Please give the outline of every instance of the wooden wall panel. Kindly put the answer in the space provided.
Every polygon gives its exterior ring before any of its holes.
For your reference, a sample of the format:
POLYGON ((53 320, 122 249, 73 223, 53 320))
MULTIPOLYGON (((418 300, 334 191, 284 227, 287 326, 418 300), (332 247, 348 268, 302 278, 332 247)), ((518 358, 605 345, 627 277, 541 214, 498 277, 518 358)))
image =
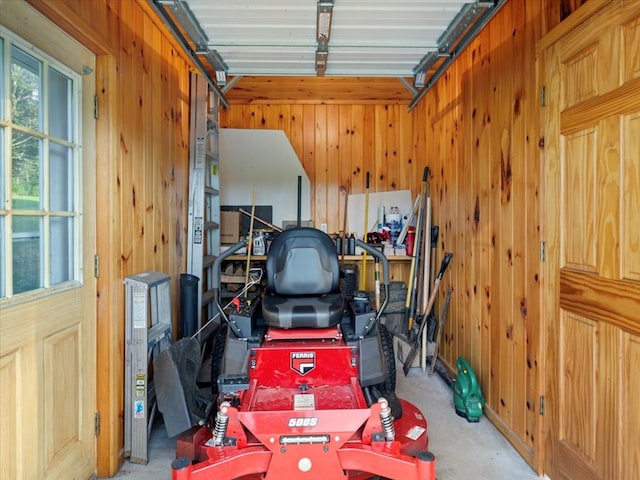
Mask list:
POLYGON ((417 194, 422 178, 415 178, 417 158, 423 166, 430 155, 424 151, 424 134, 415 134, 418 111, 409 113, 405 105, 337 105, 311 104, 299 105, 262 104, 258 105, 234 105, 221 112, 221 128, 234 128, 282 129, 286 133, 311 182, 312 190, 312 216, 316 224, 327 223, 329 232, 341 231, 344 223, 344 193, 363 193, 365 189, 365 175, 368 170, 371 176, 370 192, 411 189, 417 194))
POLYGON ((585 318, 563 312, 560 321, 561 348, 560 355, 560 360, 564 374, 560 381, 560 405, 562 422, 560 426, 560 435, 567 451, 567 457, 571 454, 578 454, 586 456, 590 461, 594 461, 596 457, 595 446, 591 441, 596 430, 596 413, 598 405, 595 401, 598 347, 597 336, 597 324, 585 318))
MULTIPOLYGON (((623 187, 621 219, 622 242, 623 248, 621 256, 622 270, 621 277, 630 280, 640 281, 640 223, 636 221, 637 217, 637 208, 640 203, 640 196, 636 193, 640 191, 640 165, 632 160, 632 156, 628 156, 621 167, 625 181, 623 187)), ((623 116, 622 137, 624 141, 624 152, 640 152, 640 136, 636 133, 640 131, 640 113, 623 116)), ((640 48, 637 48, 638 53, 640 56, 640 48)))
POLYGON ((596 222, 595 216, 596 212, 595 205, 596 200, 595 189, 597 150, 597 137, 595 129, 588 129, 569 136, 565 137, 563 147, 574 161, 568 162, 562 166, 563 175, 566 179, 566 187, 562 191, 564 207, 561 214, 563 222, 567 227, 567 235, 561 240, 564 247, 562 255, 562 265, 571 268, 577 268, 593 272, 597 270, 596 261, 596 238, 595 234, 596 222), (574 232, 582 232, 576 236, 574 232))
POLYGON ((45 460, 45 471, 49 471, 55 463, 65 459, 63 453, 71 445, 80 441, 79 437, 82 433, 81 404, 83 379, 81 373, 82 352, 80 338, 82 333, 74 326, 56 333, 44 339, 42 347, 43 353, 44 374, 49 378, 56 378, 55 382, 48 383, 45 388, 44 429, 43 436, 45 460))
MULTIPOLYGON (((620 389, 621 409, 623 416, 620 423, 622 427, 621 449, 618 459, 622 471, 620 478, 624 480, 631 480, 637 477, 640 470, 640 443, 636 440, 640 429, 640 411, 637 407, 637 399, 633 392, 640 392, 640 377, 634 368, 626 368, 621 376, 620 389)), ((623 334, 623 352, 622 365, 640 365, 640 337, 623 334)))
POLYGON ((23 454, 21 447, 23 438, 22 430, 19 426, 18 406, 22 401, 21 383, 18 378, 20 367, 20 350, 0 357, 0 383, 4 386, 0 391, 0 408, 3 413, 3 426, 0 432, 0 463, 3 467, 3 474, 10 478, 23 478, 21 458, 23 454), (10 385, 16 388, 6 388, 10 385))
POLYGON ((624 24, 622 31, 623 38, 622 43, 624 63, 623 68, 624 70, 622 76, 623 80, 628 81, 636 78, 640 78, 640 51, 637 47, 640 42, 640 19, 634 19, 625 25, 624 24))

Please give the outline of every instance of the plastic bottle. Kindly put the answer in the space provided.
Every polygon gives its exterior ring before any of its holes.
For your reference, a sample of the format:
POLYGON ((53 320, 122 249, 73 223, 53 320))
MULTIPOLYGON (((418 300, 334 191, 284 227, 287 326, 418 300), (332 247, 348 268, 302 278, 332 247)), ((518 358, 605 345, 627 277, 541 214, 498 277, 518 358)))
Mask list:
POLYGON ((415 227, 411 226, 409 226, 407 231, 406 240, 406 255, 410 256, 414 256, 413 255, 415 236, 415 227))
POLYGON ((352 231, 348 239, 347 248, 347 254, 350 255, 355 255, 355 236, 353 232, 352 231))
POLYGON ((339 232, 335 240, 337 253, 338 255, 342 255, 343 249, 342 236, 342 232, 339 232))
POLYGON ((265 255, 265 249, 264 234, 261 232, 254 237, 253 242, 253 254, 256 255, 265 255))

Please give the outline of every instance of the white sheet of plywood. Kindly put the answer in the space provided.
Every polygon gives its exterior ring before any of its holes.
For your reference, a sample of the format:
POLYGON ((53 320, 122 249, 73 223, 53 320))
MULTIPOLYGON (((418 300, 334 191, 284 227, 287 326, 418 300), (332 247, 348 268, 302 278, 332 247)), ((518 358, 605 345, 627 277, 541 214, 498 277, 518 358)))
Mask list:
POLYGON ((229 129, 224 128, 219 131, 220 145, 220 191, 221 205, 251 205, 254 185, 256 186, 256 205, 272 205, 272 223, 281 227, 283 220, 297 220, 298 175, 302 177, 301 188, 301 220, 305 221, 310 219, 310 180, 284 132, 280 130, 229 129))
MULTIPOLYGON (((391 207, 397 206, 402 217, 408 217, 411 213, 413 202, 410 190, 397 190, 392 191, 369 193, 368 208, 368 231, 375 230, 378 222, 379 208, 384 205, 385 212, 389 212, 391 207)), ((361 239, 364 231, 364 218, 366 199, 366 193, 361 194, 353 194, 349 195, 347 217, 348 232, 356 232, 357 237, 361 239)))

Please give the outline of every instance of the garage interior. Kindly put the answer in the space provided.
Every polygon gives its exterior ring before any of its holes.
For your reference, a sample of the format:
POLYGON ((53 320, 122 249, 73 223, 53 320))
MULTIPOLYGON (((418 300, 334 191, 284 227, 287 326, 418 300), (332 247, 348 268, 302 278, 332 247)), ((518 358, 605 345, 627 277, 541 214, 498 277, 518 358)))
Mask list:
MULTIPOLYGON (((46 52, 57 45, 42 43, 43 28, 59 30, 94 56, 95 66, 85 74, 95 87, 94 165, 87 185, 95 186, 95 217, 86 224, 92 228, 99 268, 83 313, 94 325, 75 337, 90 342, 74 355, 48 358, 53 329, 21 329, 7 319, 57 321, 57 314, 16 298, 1 298, 0 347, 2 430, 2 478, 68 478, 113 477, 124 465, 125 277, 150 270, 171 274, 173 332, 178 332, 180 275, 188 271, 190 186, 192 75, 204 77, 220 103, 217 120, 220 129, 283 131, 310 182, 310 221, 334 233, 344 229, 346 185, 353 195, 365 194, 367 172, 371 174, 370 193, 410 190, 412 199, 420 193, 424 167, 429 167, 433 223, 440 228, 436 257, 452 251, 455 256, 435 302, 439 314, 449 289, 453 292, 446 325, 439 347, 439 363, 453 376, 457 359, 464 356, 474 368, 486 400, 484 414, 537 475, 554 479, 636 479, 640 475, 639 412, 640 379, 632 371, 640 356, 640 3, 626 0, 553 0, 356 2, 352 1, 210 2, 203 0, 5 0, 0 3, 0 24, 46 52), (49 390, 50 364, 63 366, 65 360, 82 369, 82 382, 59 381, 67 391, 49 390), (76 418, 79 433, 56 430, 55 415, 71 402, 84 409, 76 418), (329 36, 316 33, 320 23, 325 27, 330 12, 329 36), (340 19, 348 11, 356 20, 340 19)), ((394 280, 407 280, 407 265, 394 269, 394 280)), ((93 254, 84 261, 93 266, 93 254)))

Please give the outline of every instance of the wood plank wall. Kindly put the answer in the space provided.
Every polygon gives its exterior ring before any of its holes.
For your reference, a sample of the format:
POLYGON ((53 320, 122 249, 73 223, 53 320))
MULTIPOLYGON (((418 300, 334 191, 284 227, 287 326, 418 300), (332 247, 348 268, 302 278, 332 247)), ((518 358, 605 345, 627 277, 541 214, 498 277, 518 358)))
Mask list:
POLYGON ((276 129, 285 131, 295 151, 309 176, 312 190, 312 216, 316 225, 327 223, 329 233, 342 230, 343 223, 345 194, 340 189, 350 189, 352 194, 364 193, 366 172, 371 173, 370 192, 409 189, 418 193, 422 179, 422 167, 428 163, 430 156, 425 144, 425 136, 421 129, 424 112, 419 109, 409 113, 406 105, 369 104, 363 105, 315 104, 266 104, 262 105, 232 105, 230 109, 220 111, 222 128, 276 129))
POLYGON ((538 92, 536 84, 535 43, 542 35, 585 2, 579 1, 542 1, 510 0, 413 111, 394 103, 336 104, 320 99, 314 104, 311 100, 250 103, 246 98, 221 113, 221 127, 284 129, 311 180, 314 222, 328 224, 329 232, 341 229, 344 199, 340 189, 350 183, 352 193, 363 193, 365 171, 372 172, 372 191, 411 189, 415 197, 419 191, 423 166, 430 166, 434 221, 440 228, 438 259, 446 251, 454 252, 454 261, 441 290, 439 305, 448 287, 454 288, 441 353, 451 371, 460 355, 468 359, 477 374, 487 401, 487 414, 533 467, 541 472, 539 397, 541 391, 540 272, 540 186, 538 92))

